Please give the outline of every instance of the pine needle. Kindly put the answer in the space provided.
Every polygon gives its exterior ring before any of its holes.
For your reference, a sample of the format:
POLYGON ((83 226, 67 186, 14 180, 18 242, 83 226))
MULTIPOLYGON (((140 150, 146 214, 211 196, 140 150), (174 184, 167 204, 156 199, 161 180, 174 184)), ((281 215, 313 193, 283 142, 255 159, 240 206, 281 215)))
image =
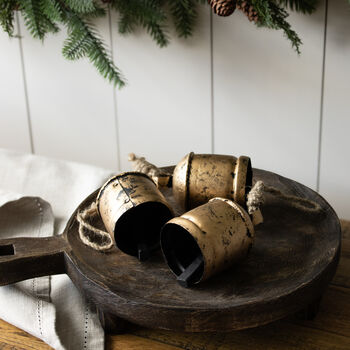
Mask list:
POLYGON ((65 40, 63 50, 62 50, 64 57, 70 60, 76 60, 83 57, 88 57, 90 61, 95 66, 102 76, 117 86, 121 87, 125 85, 125 81, 119 70, 114 64, 110 54, 108 53, 102 40, 95 27, 75 14, 67 14, 66 23, 68 30, 68 38, 65 40))
POLYGON ((284 34, 288 39, 291 43, 292 46, 299 55, 300 53, 300 47, 303 43, 297 34, 291 27, 291 25, 285 20, 289 15, 287 11, 279 6, 274 0, 252 0, 250 1, 245 1, 246 3, 250 3, 258 15, 258 19, 257 26, 261 27, 265 27, 271 29, 279 30, 283 30, 284 34))
POLYGON ((50 21, 55 22, 60 22, 62 19, 62 15, 63 15, 61 6, 59 2, 55 0, 41 0, 41 9, 43 13, 47 16, 50 21))
POLYGON ((22 0, 20 3, 20 10, 24 18, 25 25, 33 37, 43 40, 45 36, 48 32, 57 32, 58 28, 56 24, 49 19, 42 10, 42 1, 34 0, 22 0))
POLYGON ((96 8, 95 4, 93 0, 65 0, 65 2, 70 8, 72 10, 77 13, 82 14, 90 13, 94 12, 96 8))
POLYGON ((193 28, 195 24, 197 17, 197 8, 194 0, 174 0, 170 1, 171 5, 171 11, 174 19, 175 27, 179 37, 184 37, 186 38, 192 35, 193 28))
POLYGON ((278 4, 290 9, 294 11, 300 12, 305 14, 309 14, 313 13, 316 9, 317 5, 319 4, 319 0, 278 0, 277 2, 278 4))
POLYGON ((10 37, 13 36, 14 26, 13 21, 14 23, 14 11, 16 7, 16 1, 10 0, 2 0, 4 1, 0 1, 0 24, 4 31, 7 32, 10 37))
POLYGON ((118 25, 120 34, 124 34, 131 33, 138 25, 146 29, 146 30, 161 48, 169 44, 169 39, 166 28, 164 24, 167 18, 167 17, 162 7, 164 1, 160 0, 114 0, 112 3, 112 7, 120 13, 120 17, 118 25))

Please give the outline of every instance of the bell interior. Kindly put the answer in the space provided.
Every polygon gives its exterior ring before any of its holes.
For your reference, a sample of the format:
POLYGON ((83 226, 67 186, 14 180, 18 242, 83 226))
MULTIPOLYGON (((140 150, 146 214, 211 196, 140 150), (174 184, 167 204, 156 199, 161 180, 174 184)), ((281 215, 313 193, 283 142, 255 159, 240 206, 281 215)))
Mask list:
POLYGON ((114 234, 116 244, 119 249, 125 253, 138 257, 141 261, 146 260, 153 252, 159 248, 160 234, 161 229, 164 224, 173 217, 170 209, 164 204, 160 202, 145 202, 134 207, 126 211, 118 220, 115 225, 114 234))
POLYGON ((180 284, 185 287, 188 287, 200 281, 204 271, 204 261, 202 253, 194 237, 185 229, 181 226, 174 223, 168 223, 163 228, 161 234, 161 248, 166 261, 169 267, 178 278, 177 279, 180 284))

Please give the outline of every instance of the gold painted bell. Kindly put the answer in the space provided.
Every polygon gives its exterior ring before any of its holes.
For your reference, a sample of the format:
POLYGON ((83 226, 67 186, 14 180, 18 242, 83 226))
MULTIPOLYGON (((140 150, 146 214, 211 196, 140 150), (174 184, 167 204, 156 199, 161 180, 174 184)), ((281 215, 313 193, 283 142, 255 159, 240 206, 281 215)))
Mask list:
POLYGON ((145 174, 138 172, 127 172, 115 176, 108 180, 102 187, 97 197, 97 208, 107 231, 108 231, 117 247, 126 254, 136 256, 141 260, 146 260, 153 251, 159 248, 160 231, 162 226, 173 217, 173 211, 163 195, 159 190, 154 182, 145 174))
POLYGON ((230 200, 222 198, 213 198, 209 202, 167 222, 162 229, 161 236, 161 246, 163 254, 168 265, 176 276, 180 285, 187 287, 205 280, 211 276, 229 267, 236 262, 247 255, 253 243, 254 237, 254 227, 250 217, 246 211, 238 204, 230 200))
POLYGON ((252 185, 252 170, 250 158, 245 156, 241 156, 237 159, 236 157, 227 155, 197 154, 191 152, 182 159, 177 165, 174 170, 172 182, 174 196, 177 202, 186 210, 192 209, 199 205, 206 203, 210 199, 216 197, 230 198, 245 208, 246 196, 252 185))

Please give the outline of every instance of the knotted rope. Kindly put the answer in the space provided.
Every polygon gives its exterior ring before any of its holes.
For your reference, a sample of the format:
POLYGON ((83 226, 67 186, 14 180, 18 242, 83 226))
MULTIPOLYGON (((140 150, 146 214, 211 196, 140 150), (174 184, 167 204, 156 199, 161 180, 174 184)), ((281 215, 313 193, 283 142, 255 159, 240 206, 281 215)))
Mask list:
POLYGON ((134 171, 138 171, 143 173, 146 174, 152 178, 153 177, 157 177, 164 174, 161 169, 150 163, 144 158, 146 157, 137 157, 134 153, 130 153, 128 156, 128 160, 133 163, 133 167, 134 171))
POLYGON ((91 225, 90 222, 91 219, 98 216, 99 214, 96 201, 94 201, 88 207, 83 210, 78 212, 76 217, 79 224, 79 236, 82 242, 86 245, 98 251, 104 251, 108 250, 113 247, 113 242, 111 237, 109 233, 105 231, 91 225))
POLYGON ((128 159, 131 163, 132 161, 133 170, 136 171, 143 173, 149 176, 155 182, 158 187, 161 186, 167 186, 169 183, 171 176, 172 175, 168 173, 149 162, 144 158, 146 157, 137 157, 134 153, 130 153, 128 159))
POLYGON ((265 193, 269 193, 281 199, 285 200, 289 202, 291 206, 303 212, 314 213, 320 212, 322 209, 320 205, 316 202, 311 200, 293 195, 288 195, 277 189, 273 187, 267 186, 261 181, 257 181, 250 191, 247 196, 247 203, 248 213, 252 215, 256 211, 261 207, 265 200, 264 195, 265 193))

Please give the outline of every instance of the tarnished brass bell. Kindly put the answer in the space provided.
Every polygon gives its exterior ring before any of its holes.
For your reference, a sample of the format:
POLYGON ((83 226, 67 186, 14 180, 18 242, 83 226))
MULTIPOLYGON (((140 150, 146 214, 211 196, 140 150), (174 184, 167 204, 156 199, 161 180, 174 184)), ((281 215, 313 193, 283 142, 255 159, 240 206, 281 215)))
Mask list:
POLYGON ((210 199, 216 197, 220 197, 232 199, 245 208, 246 196, 250 189, 252 184, 252 170, 250 158, 245 156, 241 156, 237 159, 236 157, 227 155, 197 154, 191 152, 180 161, 175 168, 173 175, 173 193, 176 200, 185 210, 188 210, 205 203, 210 199))
POLYGON ((167 222, 162 229, 161 236, 161 246, 163 254, 167 263, 176 276, 180 285, 187 287, 207 279, 211 276, 229 267, 234 263, 247 255, 252 245, 254 237, 254 227, 250 217, 244 209, 233 201, 222 198, 214 198, 207 203, 167 222))
POLYGON ((107 230, 118 248, 125 253, 131 255, 136 256, 141 260, 146 260, 154 249, 159 248, 160 231, 162 226, 173 217, 173 212, 163 195, 152 180, 145 174, 138 172, 127 172, 115 176, 108 180, 102 187, 97 197, 97 205, 99 213, 107 230))

